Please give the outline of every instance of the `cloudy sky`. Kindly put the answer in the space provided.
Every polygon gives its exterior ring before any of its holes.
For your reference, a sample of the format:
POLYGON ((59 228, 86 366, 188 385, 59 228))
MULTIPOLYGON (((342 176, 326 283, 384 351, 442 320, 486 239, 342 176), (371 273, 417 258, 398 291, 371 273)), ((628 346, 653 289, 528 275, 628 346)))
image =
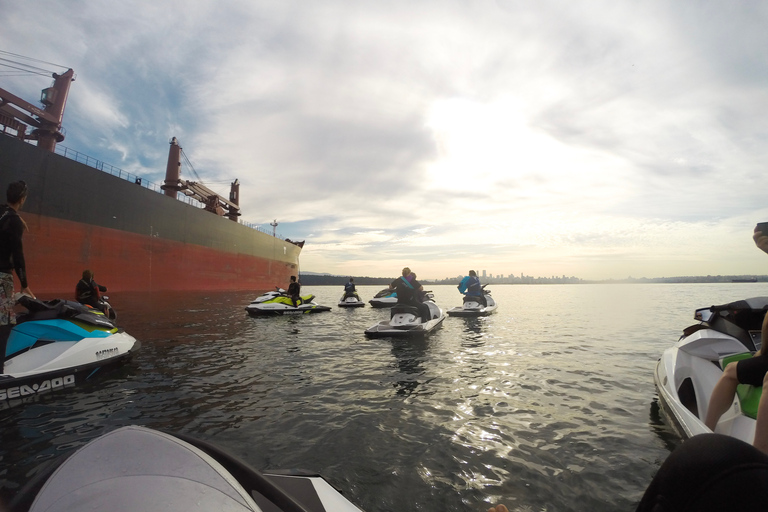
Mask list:
MULTIPOLYGON (((159 183, 163 179, 169 139, 175 135, 202 181, 225 195, 231 180, 240 179, 243 219, 267 226, 275 218, 282 236, 307 241, 301 257, 302 271, 391 277, 407 264, 422 278, 457 276, 474 267, 494 274, 565 275, 591 279, 721 274, 768 274, 768 256, 756 249, 750 235, 756 222, 768 219, 768 2, 708 2, 444 0, 369 2, 267 0, 215 1, 0 0, 3 22, 0 50, 54 64, 34 63, 50 71, 76 70, 64 121, 66 146, 159 183)), ((13 73, 0 66, 0 86, 34 102, 51 78, 13 73)))

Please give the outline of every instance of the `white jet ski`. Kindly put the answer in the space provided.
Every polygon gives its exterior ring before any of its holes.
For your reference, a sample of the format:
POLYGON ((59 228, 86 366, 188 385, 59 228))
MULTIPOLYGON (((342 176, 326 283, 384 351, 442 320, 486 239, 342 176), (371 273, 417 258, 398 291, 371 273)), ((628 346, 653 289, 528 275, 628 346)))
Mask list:
POLYGON ((447 311, 448 316, 467 317, 475 317, 491 315, 497 308, 497 304, 490 294, 490 291, 485 289, 486 284, 482 286, 485 300, 485 305, 478 296, 464 295, 462 307, 455 307, 447 311))
POLYGON ((184 512, 199 510, 226 512, 265 511, 316 512, 325 511, 362 512, 318 474, 300 471, 273 471, 260 473, 241 460, 214 445, 186 436, 169 434, 138 426, 126 426, 98 437, 76 451, 65 460, 42 471, 19 492, 11 505, 12 510, 35 512, 107 510, 113 512, 153 511, 184 512))
POLYGON ((368 301, 373 308, 388 308, 392 307, 397 304, 397 295, 395 291, 389 288, 386 288, 376 293, 376 294, 372 299, 368 301))
POLYGON ((429 307, 430 313, 430 319, 427 321, 423 321, 417 308, 413 306, 398 304, 392 307, 389 320, 380 322, 374 325, 365 331, 365 335, 372 338, 389 337, 425 336, 441 325, 446 316, 440 308, 431 300, 425 300, 424 302, 429 307))
POLYGON ((117 326, 100 312, 76 302, 58 299, 49 301, 43 301, 24 296, 17 301, 29 311, 17 316, 17 324, 12 329, 7 343, 3 373, 0 377, 0 403, 77 385, 125 362, 140 346, 140 342, 117 326))
POLYGON ((277 287, 275 291, 267 292, 251 302, 245 309, 252 316, 279 315, 294 315, 316 313, 330 311, 331 307, 318 304, 314 301, 315 296, 310 294, 300 296, 300 300, 298 304, 294 306, 290 296, 287 295, 284 289, 277 287))
MULTIPOLYGON (((704 423, 712 390, 729 362, 752 356, 761 346, 761 327, 768 303, 768 297, 756 297, 719 306, 697 309, 694 318, 701 322, 685 329, 682 336, 675 345, 664 351, 657 364, 654 377, 660 403, 665 414, 673 426, 683 438, 689 438, 699 434, 711 432, 704 423)), ((737 438, 751 444, 754 438, 757 407, 762 389, 740 384, 731 407, 720 419, 714 431, 737 438)))
POLYGON ((361 300, 357 292, 353 292, 349 294, 345 292, 342 296, 338 303, 338 307, 352 308, 361 307, 365 307, 365 302, 361 300))

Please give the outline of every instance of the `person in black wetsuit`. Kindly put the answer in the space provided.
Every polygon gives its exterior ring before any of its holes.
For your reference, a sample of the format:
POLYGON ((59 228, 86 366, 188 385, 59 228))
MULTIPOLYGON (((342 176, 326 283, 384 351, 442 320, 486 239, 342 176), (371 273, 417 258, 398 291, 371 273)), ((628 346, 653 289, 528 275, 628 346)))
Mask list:
POLYGON ((98 310, 102 310, 105 309, 99 298, 99 292, 107 292, 107 287, 97 284, 94 279, 94 273, 90 270, 83 270, 82 279, 76 284, 75 295, 77 301, 83 304, 88 305, 98 310))
POLYGON ((28 228, 17 212, 23 207, 28 195, 28 189, 24 181, 20 181, 9 184, 6 193, 7 204, 0 206, 0 375, 3 371, 7 341, 11 331, 16 322, 14 310, 15 303, 14 294, 14 284, 12 272, 15 271, 21 285, 21 293, 36 298, 28 286, 22 241, 23 232, 28 228))
POLYGON ((287 294, 291 299, 294 307, 298 306, 301 302, 300 295, 301 284, 297 282, 296 276, 290 276, 290 283, 287 292, 287 294))
POLYGON ((423 322, 428 322, 431 318, 431 314, 428 306, 419 300, 419 294, 423 291, 423 287, 413 276, 409 267, 403 268, 401 277, 393 281, 389 286, 390 289, 395 289, 397 294, 397 303, 400 304, 412 306, 418 309, 423 322))

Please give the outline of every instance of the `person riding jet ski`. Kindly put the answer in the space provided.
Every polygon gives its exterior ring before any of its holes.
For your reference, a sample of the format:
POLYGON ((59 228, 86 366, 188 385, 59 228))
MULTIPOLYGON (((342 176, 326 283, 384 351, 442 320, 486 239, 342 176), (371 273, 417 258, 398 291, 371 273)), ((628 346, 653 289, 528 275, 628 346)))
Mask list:
POLYGON ((94 273, 90 270, 87 269, 83 271, 82 278, 77 284, 75 290, 75 297, 78 302, 92 307, 97 310, 106 312, 104 304, 100 299, 99 292, 107 292, 107 288, 95 282, 94 277, 94 273))
POLYGON ((294 307, 298 306, 301 302, 300 292, 301 286, 297 281, 296 276, 290 276, 290 283, 287 292, 287 294, 291 299, 294 307))
POLYGON ((487 307, 487 303, 484 292, 476 273, 474 270, 470 270, 468 276, 464 277, 458 286, 459 292, 467 296, 479 297, 479 302, 483 304, 483 306, 487 307))
POLYGON ((344 289, 345 293, 344 298, 351 297, 355 297, 357 296, 356 289, 354 282, 354 278, 350 277, 349 282, 344 285, 344 289))
POLYGON ((396 290, 397 296, 397 304, 413 306, 418 309, 423 322, 428 322, 431 318, 431 314, 428 306, 418 299, 423 291, 423 287, 415 278, 415 276, 407 266, 402 271, 402 276, 391 283, 388 288, 396 290))

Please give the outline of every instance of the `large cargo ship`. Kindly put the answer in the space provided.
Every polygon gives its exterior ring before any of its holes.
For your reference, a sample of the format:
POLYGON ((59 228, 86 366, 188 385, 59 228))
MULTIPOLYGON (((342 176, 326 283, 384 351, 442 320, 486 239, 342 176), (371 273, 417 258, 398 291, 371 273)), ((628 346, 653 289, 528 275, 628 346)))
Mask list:
POLYGON ((99 283, 107 286, 110 291, 213 290, 267 290, 279 286, 287 287, 290 275, 298 275, 302 243, 285 240, 239 221, 239 184, 235 180, 229 199, 217 196, 200 183, 181 180, 179 176, 181 148, 175 138, 171 141, 165 181, 161 188, 96 161, 98 168, 57 153, 57 144, 63 140, 61 125, 68 89, 74 75, 71 69, 62 75, 54 74, 54 85, 42 92, 42 109, 0 88, 0 203, 5 201, 5 189, 11 181, 25 180, 31 192, 20 214, 29 227, 23 240, 30 289, 39 295, 71 296, 84 269, 92 269, 99 283))

